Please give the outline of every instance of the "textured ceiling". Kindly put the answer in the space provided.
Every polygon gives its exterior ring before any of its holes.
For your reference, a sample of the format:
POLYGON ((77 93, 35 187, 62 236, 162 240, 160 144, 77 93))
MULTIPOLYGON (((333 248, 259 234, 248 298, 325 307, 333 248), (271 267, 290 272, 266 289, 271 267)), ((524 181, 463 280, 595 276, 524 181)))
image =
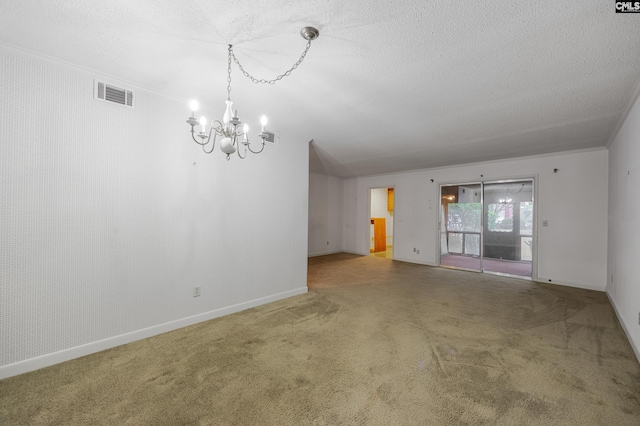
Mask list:
POLYGON ((375 0, 355 2, 340 0, 308 0, 304 2, 254 0, 220 1, 190 0, 2 0, 0 7, 0 41, 109 75, 187 101, 193 97, 208 105, 219 105, 222 116, 226 94, 226 45, 231 44, 248 71, 260 78, 273 78, 290 67, 304 50, 306 41, 298 35, 302 26, 312 25, 321 31, 300 68, 274 86, 252 84, 234 66, 232 98, 244 121, 257 123, 257 116, 264 112, 270 117, 270 128, 306 141, 312 140, 311 170, 342 176, 356 176, 603 146, 610 140, 633 98, 640 80, 640 14, 615 14, 614 1, 588 0, 450 2, 418 0, 375 0))

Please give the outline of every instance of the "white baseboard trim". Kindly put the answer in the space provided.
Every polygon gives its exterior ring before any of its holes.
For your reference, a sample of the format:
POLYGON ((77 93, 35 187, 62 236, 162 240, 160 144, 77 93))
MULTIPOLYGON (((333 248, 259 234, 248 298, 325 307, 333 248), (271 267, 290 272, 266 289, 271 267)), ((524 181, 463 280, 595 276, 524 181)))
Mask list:
POLYGON ((617 317, 634 352, 639 363, 640 363, 640 349, 631 338, 631 334, 620 313, 614 300, 611 296, 607 290, 606 292, 607 296, 610 302, 613 307, 617 317))
POLYGON ((566 286, 571 287, 602 292, 605 292, 605 286, 587 285, 589 284, 567 282, 557 281, 551 281, 547 278, 543 277, 538 277, 531 279, 535 282, 547 284, 566 286))
POLYGON ((279 300, 309 292, 307 286, 296 289, 256 299, 165 323, 142 329, 94 342, 6 365, 0 367, 0 380, 32 371, 119 346, 202 322, 248 309, 279 300))
POLYGON ((344 251, 342 250, 332 250, 334 251, 321 252, 313 253, 309 253, 308 255, 309 259, 311 257, 315 257, 327 255, 342 253, 344 251))

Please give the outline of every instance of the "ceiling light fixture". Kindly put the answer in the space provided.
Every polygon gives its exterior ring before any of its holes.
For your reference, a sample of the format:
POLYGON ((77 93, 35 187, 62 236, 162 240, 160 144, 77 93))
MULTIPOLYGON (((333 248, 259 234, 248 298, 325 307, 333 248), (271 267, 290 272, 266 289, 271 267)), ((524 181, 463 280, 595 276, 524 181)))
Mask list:
POLYGON ((233 45, 228 46, 227 76, 227 94, 226 107, 222 121, 212 119, 208 133, 206 128, 207 122, 206 117, 195 118, 199 105, 195 100, 190 102, 191 115, 186 122, 191 126, 192 139, 198 144, 202 146, 204 153, 211 154, 215 148, 216 138, 220 137, 220 148, 227 156, 227 160, 231 159, 230 155, 237 151, 238 155, 241 159, 246 158, 247 149, 252 153, 257 154, 263 151, 268 134, 264 132, 267 121, 267 116, 261 116, 261 133, 257 134, 262 141, 261 149, 254 151, 251 147, 248 134, 249 128, 247 124, 243 124, 238 118, 237 110, 233 111, 233 103, 231 99, 231 68, 233 60, 243 74, 255 84, 259 83, 272 85, 283 78, 289 76, 303 61, 311 45, 311 41, 316 39, 319 35, 319 31, 312 27, 304 27, 299 34, 307 41, 306 47, 298 61, 287 71, 271 80, 258 79, 249 74, 240 63, 233 51, 233 45), (196 134, 195 126, 200 125, 200 131, 196 134), (244 145, 244 156, 241 152, 240 144, 244 145), (211 148, 207 149, 208 143, 211 143, 211 148))

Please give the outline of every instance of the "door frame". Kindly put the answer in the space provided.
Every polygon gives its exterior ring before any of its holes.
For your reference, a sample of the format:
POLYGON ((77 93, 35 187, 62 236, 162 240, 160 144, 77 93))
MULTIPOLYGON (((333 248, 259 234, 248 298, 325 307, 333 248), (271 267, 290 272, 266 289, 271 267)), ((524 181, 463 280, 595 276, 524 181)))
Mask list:
MULTIPOLYGON (((396 229, 396 215, 395 213, 396 209, 397 191, 394 185, 389 185, 387 186, 384 185, 380 186, 372 186, 368 187, 367 194, 367 213, 368 211, 367 220, 370 221, 371 219, 371 201, 372 203, 371 194, 372 190, 377 189, 393 189, 394 195, 394 205, 392 225, 393 229, 392 242, 392 247, 395 247, 396 229)), ((366 233, 367 237, 367 242, 366 249, 369 255, 371 239, 372 237, 371 232, 371 228, 370 224, 368 224, 366 233)), ((393 250, 392 255, 392 259, 395 259, 396 250, 393 250)))
MULTIPOLYGON (((442 186, 448 186, 481 185, 481 201, 482 205, 481 230, 480 259, 481 271, 469 270, 467 271, 478 272, 497 275, 504 275, 515 278, 537 281, 538 277, 537 269, 538 261, 538 214, 539 210, 538 201, 539 197, 538 190, 538 174, 532 175, 512 176, 497 178, 485 178, 482 174, 478 180, 462 180, 458 181, 452 180, 434 182, 438 185, 438 212, 435 225, 437 238, 435 240, 437 258, 437 265, 441 266, 441 232, 443 224, 441 223, 442 207, 442 186), (532 254, 532 270, 531 277, 520 276, 493 272, 489 271, 485 272, 483 263, 484 257, 484 185, 489 184, 519 182, 523 181, 532 181, 533 219, 532 243, 533 245, 532 254)), ((468 270, 460 268, 451 268, 453 269, 468 270)))

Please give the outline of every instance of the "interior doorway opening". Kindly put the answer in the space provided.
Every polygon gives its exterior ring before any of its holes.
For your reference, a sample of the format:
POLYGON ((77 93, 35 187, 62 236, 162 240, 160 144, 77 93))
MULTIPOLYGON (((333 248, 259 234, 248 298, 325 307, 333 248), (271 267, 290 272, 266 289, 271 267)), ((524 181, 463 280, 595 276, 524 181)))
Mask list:
POLYGON ((526 180, 491 182, 477 182, 466 184, 441 186, 440 243, 440 266, 451 268, 486 272, 523 278, 531 278, 533 270, 534 236, 533 232, 534 214, 533 179, 526 180))
POLYGON ((374 188, 370 190, 370 229, 369 238, 370 256, 392 259, 393 255, 393 219, 395 200, 395 195, 394 188, 374 188))

